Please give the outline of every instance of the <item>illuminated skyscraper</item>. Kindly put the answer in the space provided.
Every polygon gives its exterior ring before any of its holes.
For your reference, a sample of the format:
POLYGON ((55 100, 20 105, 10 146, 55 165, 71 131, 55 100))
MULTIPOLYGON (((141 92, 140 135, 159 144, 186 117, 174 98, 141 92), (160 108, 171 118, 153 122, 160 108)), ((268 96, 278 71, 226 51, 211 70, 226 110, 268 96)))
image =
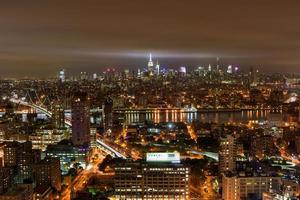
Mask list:
POLYGON ((53 127, 57 129, 64 128, 64 121, 65 119, 64 114, 64 110, 62 106, 59 102, 57 102, 53 105, 52 112, 52 121, 53 127))
POLYGON ((186 74, 186 67, 185 66, 181 66, 179 70, 179 74, 182 76, 185 76, 186 74))
POLYGON ((210 73, 212 70, 212 68, 210 64, 209 63, 208 70, 210 73))
POLYGON ((218 56, 216 59, 216 65, 217 71, 219 71, 220 65, 220 58, 218 56))
POLYGON ((148 67, 148 71, 149 75, 153 75, 154 71, 154 65, 152 60, 152 56, 151 52, 149 56, 148 67))
POLYGON ((160 66, 157 60, 156 67, 155 66, 156 70, 156 74, 159 75, 160 73, 160 66))
POLYGON ((235 73, 238 73, 239 69, 238 67, 235 67, 234 70, 235 73))
POLYGON ((234 73, 233 72, 233 70, 232 65, 229 65, 227 69, 227 73, 230 74, 234 73))
POLYGON ((89 144, 90 140, 90 110, 89 99, 87 93, 83 92, 79 92, 74 95, 74 98, 72 104, 72 141, 74 145, 82 145, 89 144))
POLYGON ((148 71, 153 70, 153 66, 154 66, 152 59, 152 55, 150 52, 148 64, 148 70, 150 70, 148 71))
POLYGON ((93 74, 93 78, 95 81, 98 77, 96 73, 93 74))
POLYGON ((236 169, 236 159, 237 153, 236 146, 236 142, 234 137, 230 135, 225 136, 227 137, 222 137, 220 142, 219 157, 219 171, 220 173, 228 171, 235 171, 236 169))
POLYGON ((59 79, 61 82, 65 82, 65 70, 63 69, 62 68, 59 72, 59 79))
POLYGON ((112 110, 113 112, 113 100, 109 97, 105 99, 104 106, 104 124, 105 130, 109 130, 107 129, 112 128, 113 122, 113 115, 112 110))
POLYGON ((205 74, 205 70, 203 66, 199 66, 196 70, 197 74, 200 76, 204 76, 205 74))

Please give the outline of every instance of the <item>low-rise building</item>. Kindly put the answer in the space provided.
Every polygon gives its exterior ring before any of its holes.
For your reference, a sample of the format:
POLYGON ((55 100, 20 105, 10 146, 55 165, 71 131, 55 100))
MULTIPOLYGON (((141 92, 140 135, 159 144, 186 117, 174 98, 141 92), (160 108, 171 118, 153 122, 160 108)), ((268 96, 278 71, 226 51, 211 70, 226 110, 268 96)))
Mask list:
POLYGON ((89 148, 90 147, 83 147, 85 146, 80 147, 76 147, 72 145, 68 144, 58 144, 54 145, 49 145, 46 150, 46 156, 57 157, 60 159, 60 167, 63 174, 67 174, 69 170, 72 166, 75 163, 79 163, 84 169, 86 166, 88 156, 89 148))
POLYGON ((48 145, 52 144, 56 144, 62 140, 65 139, 65 135, 63 131, 55 131, 52 129, 40 129, 42 130, 37 130, 35 134, 31 134, 29 137, 29 141, 31 141, 33 146, 33 149, 40 149, 44 151, 48 145))

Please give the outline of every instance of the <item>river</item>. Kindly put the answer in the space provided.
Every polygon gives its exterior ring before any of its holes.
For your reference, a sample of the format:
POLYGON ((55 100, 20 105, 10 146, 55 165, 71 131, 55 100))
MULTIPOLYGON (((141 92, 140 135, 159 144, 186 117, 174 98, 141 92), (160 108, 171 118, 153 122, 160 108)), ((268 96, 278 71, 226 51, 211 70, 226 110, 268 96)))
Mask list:
MULTIPOLYGON (((195 120, 203 122, 225 123, 227 122, 246 123, 251 120, 256 120, 260 122, 267 120, 271 117, 272 119, 273 114, 268 110, 254 110, 227 112, 186 112, 179 110, 152 110, 145 112, 128 110, 123 112, 125 118, 126 124, 131 124, 135 122, 152 121, 156 123, 163 122, 185 122, 189 123, 195 120)), ((278 113, 276 117, 280 120, 284 120, 284 114, 278 113)))

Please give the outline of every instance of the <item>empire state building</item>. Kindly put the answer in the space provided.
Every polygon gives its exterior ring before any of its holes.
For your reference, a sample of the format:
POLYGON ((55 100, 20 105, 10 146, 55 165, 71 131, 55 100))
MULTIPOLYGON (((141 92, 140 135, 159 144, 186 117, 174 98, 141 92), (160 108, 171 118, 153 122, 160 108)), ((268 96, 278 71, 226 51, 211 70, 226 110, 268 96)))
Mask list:
POLYGON ((153 75, 154 69, 154 65, 152 59, 152 55, 150 52, 148 64, 148 69, 149 75, 153 75))

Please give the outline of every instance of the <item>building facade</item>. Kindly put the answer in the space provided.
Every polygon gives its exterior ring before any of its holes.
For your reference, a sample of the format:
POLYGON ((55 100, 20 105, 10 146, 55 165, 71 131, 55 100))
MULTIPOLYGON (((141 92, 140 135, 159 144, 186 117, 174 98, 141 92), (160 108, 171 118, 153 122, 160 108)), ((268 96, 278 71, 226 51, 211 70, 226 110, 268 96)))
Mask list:
POLYGON ((74 95, 74 98, 72 104, 72 140, 73 144, 77 146, 89 144, 90 142, 90 110, 89 99, 87 93, 83 92, 79 92, 74 95))
POLYGON ((236 141, 234 137, 230 135, 225 136, 227 137, 221 137, 220 143, 219 156, 219 171, 220 173, 228 171, 235 171, 236 169, 236 162, 237 150, 236 141))
MULTIPOLYGON (((176 199, 188 200, 190 195, 189 194, 189 184, 190 168, 183 165, 184 164, 176 163, 172 162, 172 159, 161 160, 157 159, 158 160, 148 160, 145 162, 132 162, 120 163, 115 169, 115 198, 121 200, 128 200, 132 199, 137 200, 163 199, 167 200, 176 199)), ((172 153, 166 153, 167 156, 174 158, 172 153)))
POLYGON ((56 190, 59 191, 61 190, 61 178, 60 163, 59 158, 50 157, 46 157, 46 158, 42 160, 38 163, 35 166, 34 170, 34 174, 37 186, 50 186, 56 190))
POLYGON ((268 191, 273 189, 278 191, 281 185, 281 179, 280 177, 276 177, 265 175, 259 175, 261 176, 253 175, 247 175, 243 173, 238 173, 240 174, 223 174, 222 179, 222 199, 225 200, 237 200, 258 199, 262 199, 262 196, 263 192, 268 192, 268 191))

